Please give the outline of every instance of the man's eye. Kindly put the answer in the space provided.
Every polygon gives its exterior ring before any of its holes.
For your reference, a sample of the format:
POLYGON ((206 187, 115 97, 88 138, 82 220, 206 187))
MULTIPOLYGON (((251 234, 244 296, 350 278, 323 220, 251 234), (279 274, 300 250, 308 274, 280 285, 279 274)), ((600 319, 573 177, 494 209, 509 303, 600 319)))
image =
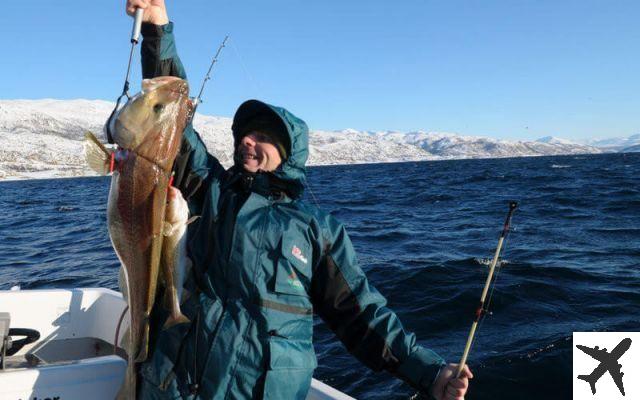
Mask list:
POLYGON ((269 142, 271 141, 269 136, 266 135, 261 133, 257 133, 259 134, 256 134, 256 139, 259 141, 265 142, 269 142))

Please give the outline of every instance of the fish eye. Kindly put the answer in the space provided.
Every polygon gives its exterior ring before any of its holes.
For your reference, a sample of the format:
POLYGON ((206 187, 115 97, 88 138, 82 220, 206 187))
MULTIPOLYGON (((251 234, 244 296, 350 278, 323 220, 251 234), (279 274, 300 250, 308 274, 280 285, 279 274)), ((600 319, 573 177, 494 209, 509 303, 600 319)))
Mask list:
POLYGON ((164 105, 160 103, 158 103, 153 106, 153 111, 156 113, 158 113, 162 111, 164 107, 164 105))

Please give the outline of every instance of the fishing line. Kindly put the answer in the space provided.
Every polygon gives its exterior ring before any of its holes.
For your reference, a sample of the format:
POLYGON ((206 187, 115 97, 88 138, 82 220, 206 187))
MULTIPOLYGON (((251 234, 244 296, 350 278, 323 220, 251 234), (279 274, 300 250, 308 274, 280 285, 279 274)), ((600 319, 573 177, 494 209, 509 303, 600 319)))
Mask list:
POLYGON ((255 90, 259 97, 264 98, 263 92, 258 82, 249 71, 245 64, 241 55, 233 40, 230 43, 236 54, 239 60, 245 74, 248 79, 253 85, 255 90))
MULTIPOLYGON (((249 71, 243 59, 237 46, 233 40, 230 43, 230 47, 232 47, 238 58, 246 77, 251 83, 254 87, 254 89, 259 96, 260 97, 264 98, 263 91, 260 84, 249 71)), ((320 208, 320 205, 314 192, 311 187, 309 182, 306 178, 303 183, 304 187, 308 190, 316 207, 320 208)))
POLYGON ((112 121, 118 110, 123 97, 127 96, 127 100, 130 100, 129 89, 130 84, 129 79, 135 46, 139 43, 139 38, 141 30, 141 27, 144 10, 140 8, 136 8, 133 24, 132 32, 130 41, 131 45, 123 89, 121 95, 117 98, 115 106, 112 112, 108 118, 105 127, 107 138, 109 144, 114 144, 112 129, 112 121))
POLYGON ((195 115, 198 106, 201 101, 202 103, 202 95, 206 84, 211 78, 211 73, 214 66, 218 61, 218 58, 223 48, 226 47, 226 43, 229 38, 229 35, 226 35, 223 41, 218 48, 214 56, 207 72, 205 76, 201 85, 200 90, 198 94, 194 99, 192 105, 193 103, 193 109, 191 115, 191 122, 195 115))
MULTIPOLYGON (((497 270, 493 281, 494 283, 490 291, 487 302, 486 303, 485 311, 491 315, 493 314, 489 311, 489 309, 491 305, 493 295, 496 287, 496 283, 501 272, 502 272, 503 266, 503 262, 505 261, 500 260, 498 264, 497 270)), ((503 255, 507 252, 508 244, 508 235, 505 239, 504 246, 503 255)))
MULTIPOLYGON (((245 74, 247 79, 250 81, 257 93, 260 97, 264 97, 262 89, 259 83, 249 71, 243 59, 237 46, 233 40, 230 43, 230 47, 232 47, 237 56, 240 63, 245 74)), ((318 208, 320 208, 320 205, 310 185, 308 180, 304 179, 304 187, 308 190, 311 195, 313 201, 318 208)))
MULTIPOLYGON (((493 279, 493 284, 488 297, 482 318, 479 322, 477 330, 480 330, 485 320, 485 315, 487 314, 491 316, 493 313, 489 311, 491 305, 492 299, 495 289, 498 278, 502 270, 503 265, 503 261, 498 261, 498 266, 495 275, 493 279)), ((509 235, 505 239, 503 249, 504 249, 503 254, 507 252, 508 245, 508 241, 509 235)), ((469 352, 471 352, 475 346, 477 337, 473 339, 469 352)))
POLYGON ((304 181, 304 185, 309 191, 316 206, 316 207, 320 208, 319 202, 318 202, 316 197, 312 189, 311 190, 311 186, 308 181, 308 180, 305 179, 304 181))

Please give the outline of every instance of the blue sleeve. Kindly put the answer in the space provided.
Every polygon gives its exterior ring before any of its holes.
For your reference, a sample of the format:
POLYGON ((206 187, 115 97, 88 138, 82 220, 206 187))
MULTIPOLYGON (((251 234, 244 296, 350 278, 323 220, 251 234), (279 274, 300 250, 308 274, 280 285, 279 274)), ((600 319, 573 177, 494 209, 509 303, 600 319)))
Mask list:
MULTIPOLYGON (((217 158, 210 154, 200 136, 190 123, 184 130, 182 144, 174 165, 174 184, 188 201, 193 212, 200 213, 202 193, 209 185, 212 180, 220 180, 225 171, 217 158)), ((172 22, 162 26, 146 23, 142 25, 141 31, 143 38, 141 45, 141 57, 143 78, 148 79, 160 76, 175 76, 186 80, 186 73, 177 52, 173 31, 174 27, 172 22)))
POLYGON ((343 225, 329 215, 326 222, 324 250, 314 270, 312 284, 312 299, 315 311, 321 317, 344 344, 349 352, 374 371, 386 370, 423 392, 428 392, 440 369, 446 363, 439 355, 432 351, 418 345, 414 334, 405 331, 397 315, 386 306, 386 300, 368 281, 357 261, 355 251, 343 225))
POLYGON ((156 25, 148 23, 143 23, 141 29, 143 40, 141 44, 141 51, 142 73, 143 79, 150 79, 159 76, 175 76, 183 79, 187 79, 186 73, 177 52, 173 31, 174 27, 172 22, 165 25, 156 25))

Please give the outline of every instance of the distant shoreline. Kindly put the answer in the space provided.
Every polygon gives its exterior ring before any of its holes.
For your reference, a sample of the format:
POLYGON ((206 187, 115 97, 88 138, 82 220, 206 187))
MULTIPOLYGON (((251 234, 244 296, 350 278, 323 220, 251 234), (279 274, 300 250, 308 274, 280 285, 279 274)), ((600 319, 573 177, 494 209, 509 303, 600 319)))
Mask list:
MULTIPOLYGON (((400 164, 405 163, 428 162, 455 161, 488 160, 522 159, 526 158, 557 157, 603 156, 617 154, 623 155, 626 154, 635 154, 639 152, 608 152, 604 153, 577 153, 557 155, 531 155, 508 157, 478 157, 456 158, 443 158, 413 160, 391 161, 367 162, 342 163, 332 164, 319 164, 307 165, 307 168, 341 166, 356 165, 358 166, 384 164, 400 164)), ((56 176, 52 173, 50 176, 18 177, 0 177, 0 183, 6 182, 25 181, 31 181, 59 179, 94 178, 101 175, 92 174, 65 176, 56 176)), ((42 172, 34 172, 34 174, 39 174, 42 172)))

